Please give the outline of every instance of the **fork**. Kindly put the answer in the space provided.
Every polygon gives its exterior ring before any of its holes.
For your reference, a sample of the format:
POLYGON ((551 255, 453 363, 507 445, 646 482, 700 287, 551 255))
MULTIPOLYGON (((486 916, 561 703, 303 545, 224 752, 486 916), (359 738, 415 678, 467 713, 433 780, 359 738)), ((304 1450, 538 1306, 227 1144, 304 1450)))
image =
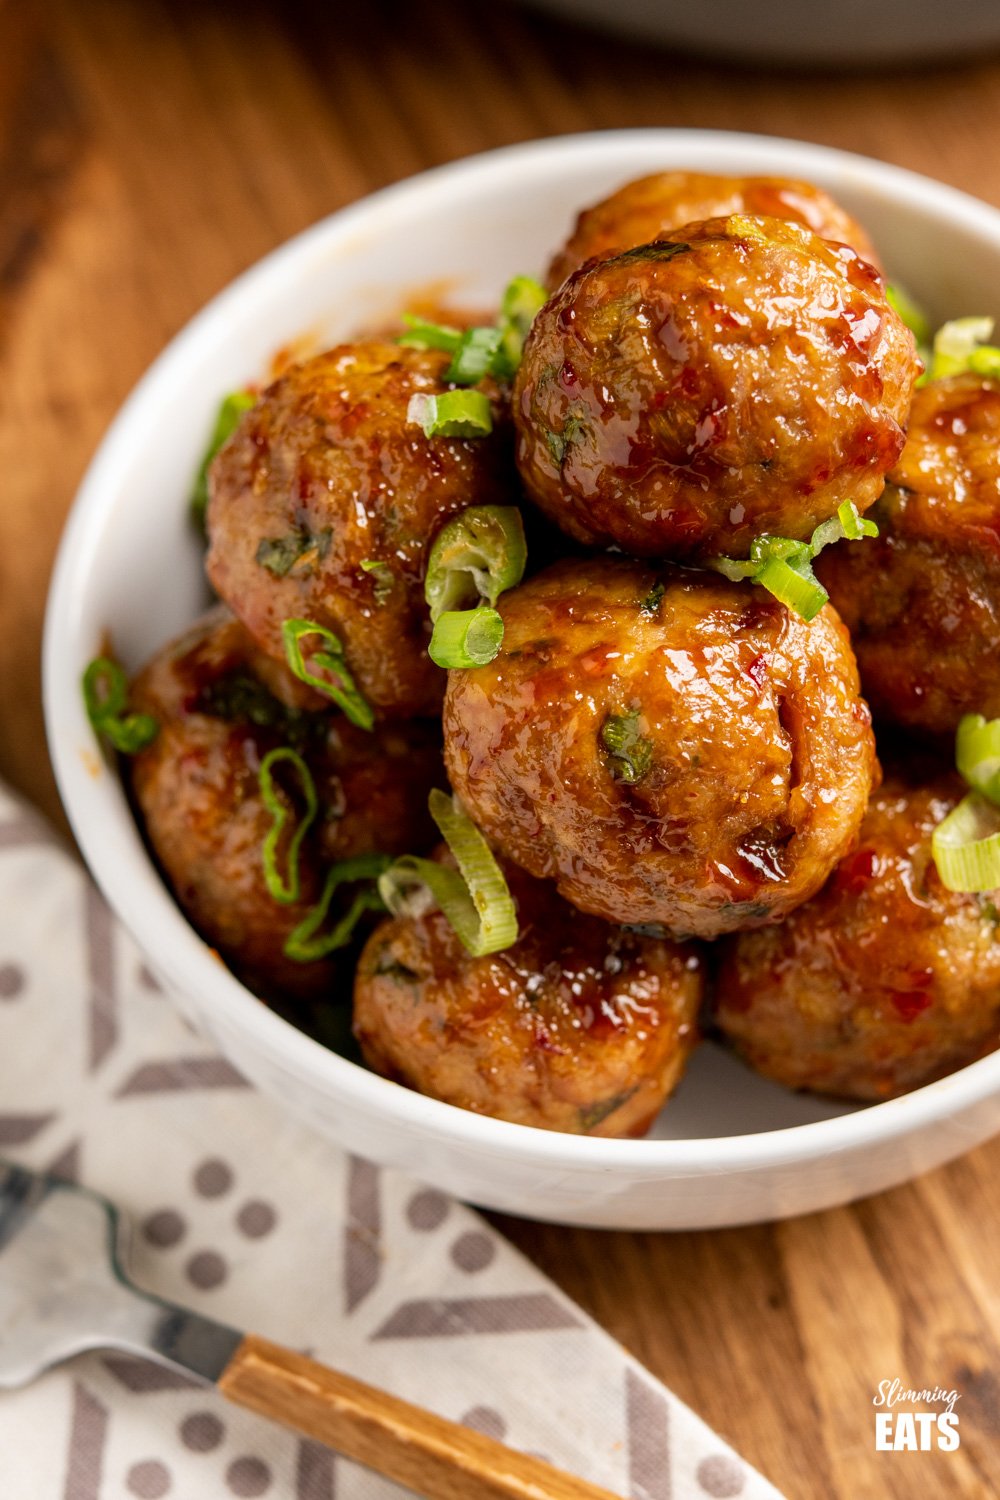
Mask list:
POLYGON ((89 1349, 115 1347, 148 1357, 216 1387, 228 1400, 317 1440, 431 1500, 617 1500, 609 1492, 296 1353, 163 1300, 134 1286, 124 1270, 128 1224, 111 1202, 89 1191, 0 1160, 0 1389, 22 1386, 55 1364, 89 1349))

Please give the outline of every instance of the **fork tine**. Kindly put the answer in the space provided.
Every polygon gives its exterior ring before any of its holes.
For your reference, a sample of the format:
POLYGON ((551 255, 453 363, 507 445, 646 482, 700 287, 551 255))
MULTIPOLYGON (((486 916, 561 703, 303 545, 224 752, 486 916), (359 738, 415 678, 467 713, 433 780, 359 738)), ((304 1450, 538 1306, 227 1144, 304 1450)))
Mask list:
POLYGON ((0 1251, 19 1231, 51 1189, 51 1179, 0 1159, 0 1251))

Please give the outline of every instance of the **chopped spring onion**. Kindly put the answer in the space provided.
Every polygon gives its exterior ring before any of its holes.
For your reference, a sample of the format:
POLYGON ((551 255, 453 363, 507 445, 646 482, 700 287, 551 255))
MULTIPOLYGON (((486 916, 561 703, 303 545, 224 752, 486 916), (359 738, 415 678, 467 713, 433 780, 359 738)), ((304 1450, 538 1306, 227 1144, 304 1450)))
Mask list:
POLYGON ((391 863, 389 855, 369 854, 354 857, 335 864, 328 872, 320 899, 288 937, 283 948, 285 956, 296 962, 311 962, 320 960, 350 942, 359 921, 366 912, 384 910, 384 906, 376 888, 365 883, 378 880, 391 863), (346 912, 324 933, 320 930, 326 922, 334 893, 343 884, 361 884, 346 912))
POLYGON ((520 365, 525 341, 534 319, 547 299, 546 289, 531 277, 521 275, 513 278, 506 288, 502 301, 499 323, 500 343, 493 367, 493 373, 502 378, 512 379, 520 365))
POLYGON ((410 399, 407 411, 407 421, 422 428, 426 437, 438 436, 467 438, 484 436, 492 431, 492 416, 489 399, 483 392, 462 389, 439 394, 415 393, 410 399))
POLYGON ((257 403, 257 395, 244 389, 226 395, 220 405, 210 439, 196 478, 190 502, 192 515, 199 528, 204 529, 208 498, 208 474, 213 459, 233 434, 243 414, 257 403))
POLYGON ((326 627, 307 619, 292 618, 283 620, 282 633, 288 665, 295 676, 335 702, 351 722, 359 727, 371 730, 374 724, 373 710, 356 686, 345 662, 343 648, 338 637, 326 627), (303 657, 301 640, 311 635, 318 635, 326 644, 327 648, 313 652, 307 664, 303 657), (333 675, 334 680, 318 676, 310 669, 315 666, 333 675))
POLYGON ((403 345, 444 350, 454 356, 443 378, 448 382, 464 386, 474 385, 489 375, 509 381, 515 375, 522 356, 524 342, 535 316, 547 299, 546 290, 531 277, 520 275, 514 277, 505 289, 497 323, 462 330, 404 314, 403 319, 407 330, 397 341, 403 345))
POLYGON ((979 893, 1000 888, 1000 808, 976 791, 971 791, 935 829, 932 836, 932 854, 943 884, 949 890, 970 893, 979 893))
POLYGON ((934 381, 970 371, 985 376, 995 375, 1000 367, 1000 349, 988 344, 994 330, 994 319, 987 317, 965 317, 944 324, 934 336, 932 356, 927 378, 934 381))
POLYGON ((474 668, 493 662, 501 647, 504 633, 503 620, 497 611, 488 605, 469 610, 446 611, 437 618, 427 652, 435 664, 445 669, 474 668))
POLYGON ((500 328, 475 327, 463 333, 460 342, 444 375, 445 381, 464 386, 474 385, 493 372, 502 336, 500 328))
POLYGON ((265 879, 270 896, 279 904, 288 905, 298 900, 301 886, 299 857, 303 839, 317 816, 318 800, 314 779, 306 763, 296 751, 287 746, 271 750, 262 760, 258 775, 261 798, 273 821, 261 849, 265 879), (293 768, 305 804, 301 816, 289 811, 287 794, 281 796, 274 780, 274 767, 285 763, 293 768), (287 848, 287 876, 283 877, 278 868, 279 849, 285 827, 291 816, 296 818, 295 827, 287 848))
POLYGON ((414 889, 419 886, 430 893, 467 951, 476 958, 507 948, 518 938, 517 911, 502 873, 481 833, 451 797, 436 789, 429 796, 429 809, 458 866, 458 871, 429 860, 407 855, 397 860, 379 877, 379 894, 394 916, 412 914, 414 889))
POLYGON ((434 630, 428 651, 435 664, 448 668, 483 666, 495 658, 503 642, 503 621, 494 608, 500 593, 520 582, 526 563, 527 552, 521 513, 516 507, 485 506, 469 508, 442 527, 430 551, 424 589, 434 630), (486 602, 486 607, 475 604, 478 599, 486 602))
POLYGON ((957 769, 972 789, 1000 806, 1000 719, 987 720, 981 715, 964 715, 959 724, 956 739, 956 759, 957 769))
POLYGON ((931 329, 928 317, 921 307, 912 299, 905 289, 897 284, 889 284, 886 288, 886 300, 914 335, 918 346, 925 346, 930 343, 931 329))
POLYGON ((445 612, 468 607, 482 599, 494 607, 500 593, 518 584, 523 576, 527 555, 523 523, 519 508, 512 506, 472 506, 447 523, 438 534, 430 550, 425 581, 425 596, 433 623, 445 612))
POLYGON ((128 695, 127 678, 121 666, 110 658, 98 657, 89 663, 83 675, 82 688, 85 707, 90 724, 98 735, 103 735, 116 750, 124 754, 134 754, 146 748, 156 737, 159 727, 156 719, 147 714, 126 712, 128 695))
POLYGON ((795 555, 787 560, 775 555, 768 559, 754 580, 781 602, 807 622, 812 621, 828 601, 827 592, 812 571, 811 560, 807 559, 801 567, 796 565, 799 560, 795 555))
POLYGON ((611 767, 613 778, 627 784, 635 784, 646 774, 651 764, 653 747, 651 741, 638 730, 639 710, 634 710, 624 715, 611 715, 605 720, 600 732, 601 742, 611 761, 611 767))
POLYGON ((808 622, 812 620, 828 600, 828 594, 813 572, 812 563, 824 546, 842 540, 858 540, 879 535, 875 523, 860 516, 854 503, 846 500, 838 509, 837 515, 815 527, 809 543, 765 534, 754 539, 748 561, 718 557, 709 561, 708 566, 732 581, 749 580, 764 587, 783 603, 808 622))
POLYGON ((400 345, 413 347, 438 349, 454 354, 459 347, 463 336, 462 330, 446 325, 439 324, 410 314, 402 314, 407 331, 396 340, 400 345))

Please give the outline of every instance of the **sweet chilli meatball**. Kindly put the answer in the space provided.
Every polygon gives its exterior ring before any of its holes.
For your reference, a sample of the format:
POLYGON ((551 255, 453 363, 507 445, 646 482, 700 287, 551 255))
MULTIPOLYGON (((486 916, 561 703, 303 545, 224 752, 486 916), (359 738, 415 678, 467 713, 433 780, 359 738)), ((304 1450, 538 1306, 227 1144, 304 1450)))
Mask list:
POLYGON ((706 937, 779 919, 816 891, 857 834, 872 781, 875 748, 846 631, 828 606, 809 625, 761 589, 695 571, 661 569, 605 558, 560 563, 500 598, 505 630, 501 652, 489 666, 450 672, 444 715, 446 761, 453 787, 477 824, 505 855, 537 877, 555 879, 562 894, 580 909, 617 923, 659 924, 673 935, 706 937))
POLYGON ((428 437, 407 414, 412 396, 444 393, 448 354, 374 341, 344 345, 293 367, 265 391, 213 463, 210 476, 208 577, 265 652, 284 662, 283 620, 308 618, 336 634, 358 689, 375 709, 397 715, 432 714, 439 708, 443 678, 425 652, 431 629, 422 589, 426 556, 437 530, 449 517, 471 505, 509 502, 503 414, 498 389, 487 381, 496 426, 490 435, 476 438, 428 437))
POLYGON ((591 547, 615 546, 632 555, 682 559, 721 555, 747 557, 753 538, 764 532, 802 540, 849 499, 863 512, 874 502, 901 450, 912 384, 920 369, 912 335, 885 300, 883 278, 854 249, 825 242, 794 222, 734 215, 690 225, 648 245, 579 268, 542 309, 528 338, 513 395, 518 467, 530 497, 570 536, 591 547))
POLYGON ((723 1033, 755 1070, 789 1087, 864 1100, 878 1100, 907 1091, 953 1070, 1000 1045, 1000 891, 971 896, 948 891, 940 881, 931 854, 931 833, 966 791, 955 775, 939 776, 924 786, 892 774, 872 799, 855 850, 845 857, 818 896, 792 914, 782 926, 725 940, 718 976, 715 1018, 723 1033))
POLYGON ((616 253, 652 242, 671 231, 697 221, 740 214, 793 220, 821 238, 849 245, 865 259, 878 267, 878 259, 866 231, 823 189, 808 183, 776 177, 737 177, 686 171, 669 171, 631 181, 601 201, 581 211, 569 240, 553 259, 546 282, 551 290, 557 289, 570 273, 592 257, 604 259, 616 253))
POLYGON ((915 393, 905 449, 873 514, 880 528, 880 538, 859 548, 831 547, 822 555, 817 571, 850 629, 865 690, 877 717, 934 735, 951 735, 964 713, 979 712, 989 718, 1000 716, 1000 384, 970 374, 930 383, 915 393))
POLYGON ((549 886, 510 866, 504 870, 517 907, 520 933, 513 947, 486 957, 471 958, 440 911, 384 921, 369 938, 357 969, 353 1026, 366 1060, 375 1070, 434 1097, 466 1109, 541 1128, 604 1136, 639 1136, 647 1130, 679 1079, 696 1037, 696 1020, 703 984, 701 962, 694 947, 666 942, 581 917, 549 886))
MULTIPOLYGON (((377 852, 394 854, 431 845, 435 833, 426 812, 428 789, 443 778, 437 737, 430 725, 389 726, 369 735, 336 713, 287 708, 264 683, 256 670, 260 657, 243 626, 220 607, 156 656, 137 676, 131 688, 132 707, 155 718, 159 727, 154 742, 131 760, 131 785, 150 843, 179 903, 195 927, 252 988, 269 995, 316 996, 329 990, 335 959, 301 963, 285 956, 284 945, 320 896, 328 867, 352 856, 377 852), (289 905, 276 901, 265 878, 263 847, 275 820, 262 795, 259 769, 269 751, 288 746, 299 754, 313 777, 319 808, 299 855, 300 893, 289 905)), ((287 805, 289 836, 304 806, 301 786, 286 765, 275 771, 279 798, 287 805)), ((286 859, 288 844, 284 838, 279 853, 286 859)))

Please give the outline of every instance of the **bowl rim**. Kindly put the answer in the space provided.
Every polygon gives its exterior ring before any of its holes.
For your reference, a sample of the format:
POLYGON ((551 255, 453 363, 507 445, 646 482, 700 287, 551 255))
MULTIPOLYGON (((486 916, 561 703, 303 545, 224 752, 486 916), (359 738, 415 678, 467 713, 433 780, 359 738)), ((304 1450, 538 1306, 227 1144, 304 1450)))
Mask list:
POLYGON ((253 1045, 293 1074, 306 1075, 317 1088, 400 1127, 443 1142, 553 1170, 626 1171, 635 1179, 770 1169, 892 1141, 971 1108, 1000 1090, 1000 1051, 907 1094, 824 1120, 738 1135, 676 1139, 613 1139, 554 1132, 473 1113, 404 1088, 325 1047, 263 1004, 230 973, 184 919, 131 824, 131 812, 113 775, 94 776, 80 749, 92 743, 78 688, 77 669, 81 617, 102 517, 115 503, 117 479, 168 389, 203 352, 225 340, 227 322, 266 285, 285 283, 338 240, 347 240, 377 211, 406 210, 416 198, 456 198, 466 184, 516 173, 521 182, 545 180, 567 159, 587 155, 595 167, 619 159, 624 149, 663 146, 666 170, 688 150, 700 157, 730 153, 760 153, 767 163, 751 170, 798 176, 840 172, 933 219, 946 216, 993 243, 1000 259, 1000 211, 946 184, 897 166, 822 145, 742 132, 654 128, 592 132, 526 142, 459 159, 389 186, 319 220, 257 261, 213 297, 162 350, 119 409, 80 482, 58 549, 46 610, 43 649, 43 696, 48 743, 62 800, 88 865, 113 909, 168 981, 228 1030, 251 1033, 253 1045))

